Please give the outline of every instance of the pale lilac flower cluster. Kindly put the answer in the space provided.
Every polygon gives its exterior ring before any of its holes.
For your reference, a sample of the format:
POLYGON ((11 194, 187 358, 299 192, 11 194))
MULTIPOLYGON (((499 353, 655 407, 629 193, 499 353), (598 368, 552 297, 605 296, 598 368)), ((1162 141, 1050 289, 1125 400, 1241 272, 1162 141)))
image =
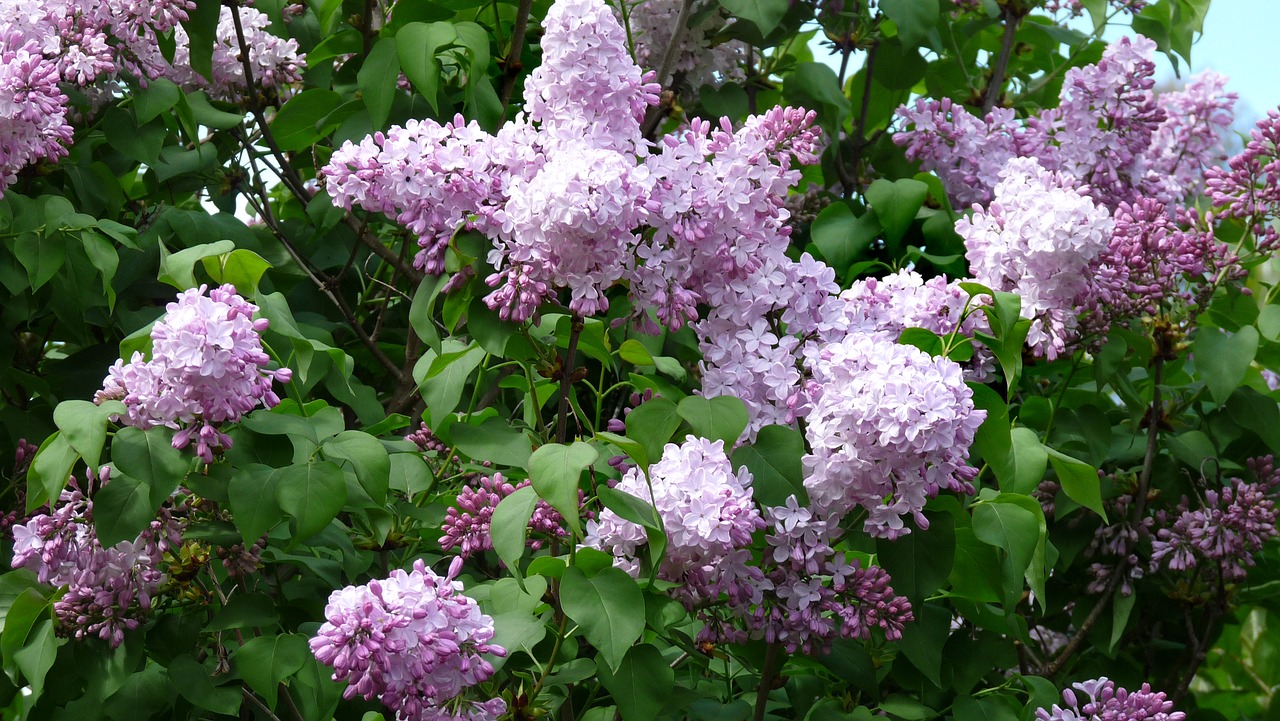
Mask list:
POLYGON ((1280 217, 1280 110, 1272 110, 1253 129, 1243 151, 1229 160, 1226 168, 1210 168, 1206 176, 1206 189, 1214 205, 1223 216, 1241 219, 1252 226, 1255 247, 1259 250, 1271 249, 1280 244, 1280 232, 1273 221, 1280 217))
MULTIPOLYGON (((502 499, 519 489, 531 485, 528 480, 512 485, 500 472, 492 475, 480 477, 475 484, 466 486, 456 497, 455 505, 447 509, 439 541, 443 550, 459 549, 458 553, 464 559, 493 548, 490 526, 493 513, 502 499)), ((529 531, 554 539, 565 538, 570 535, 562 516, 543 500, 538 500, 528 525, 529 531)), ((525 543, 534 550, 542 547, 543 539, 530 535, 525 543)), ((580 504, 584 495, 579 490, 580 504)))
MULTIPOLYGON (((791 497, 784 506, 766 509, 765 516, 773 531, 766 536, 767 547, 761 560, 762 579, 746 585, 738 595, 730 598, 734 613, 744 621, 751 636, 782 645, 790 654, 799 651, 809 654, 825 651, 836 637, 868 641, 873 629, 880 628, 888 641, 900 638, 905 625, 915 619, 908 599, 894 593, 889 574, 877 566, 863 567, 859 561, 849 562, 845 555, 832 549, 840 531, 835 522, 821 519, 791 497)), ((724 635, 724 629, 709 623, 702 636, 724 635)), ((732 634, 724 640, 735 640, 732 634)))
POLYGON ((32 570, 40 582, 67 589, 53 604, 60 632, 79 638, 97 636, 116 648, 123 642, 125 632, 138 628, 150 613, 154 596, 166 577, 161 567, 165 552, 180 543, 182 523, 174 518, 167 507, 162 507, 156 519, 133 540, 122 541, 110 547, 101 546, 94 523, 93 493, 109 483, 110 467, 103 467, 97 476, 88 470, 83 486, 73 477, 49 512, 35 515, 24 524, 12 526, 14 545, 12 567, 32 570))
POLYGON ((500 698, 472 705, 455 700, 467 689, 489 679, 495 671, 482 654, 505 656, 507 651, 491 642, 494 635, 493 619, 482 613, 474 600, 462 594, 462 583, 455 580, 463 560, 455 558, 446 577, 436 574, 419 558, 410 572, 397 569, 388 578, 333 591, 325 610, 326 621, 309 644, 317 660, 334 668, 333 680, 347 682, 343 697, 377 698, 404 721, 450 718, 452 713, 467 718, 495 717, 505 712, 505 704, 500 698))
MULTIPOLYGON (((749 548, 752 533, 766 526, 752 500, 750 473, 744 466, 735 473, 721 441, 688 436, 682 444, 667 444, 660 461, 651 465, 647 471, 634 467, 628 470, 614 488, 653 504, 669 543, 658 576, 681 585, 673 591, 691 607, 696 601, 716 598, 725 588, 747 576, 746 564, 752 559, 749 548)), ((587 524, 583 545, 612 553, 616 565, 634 575, 640 572, 638 548, 648 542, 645 529, 607 509, 587 524)))
MULTIPOLYGON (((689 25, 685 30, 675 54, 671 72, 682 77, 683 83, 695 91, 702 85, 718 86, 722 83, 740 81, 745 77, 742 67, 746 56, 747 44, 734 40, 712 44, 712 37, 728 20, 727 14, 700 6, 691 15, 689 25)), ((642 0, 635 2, 624 1, 627 6, 625 15, 634 45, 636 64, 643 68, 657 72, 672 38, 683 0, 642 0)), ((663 83, 668 83, 669 77, 657 79, 663 83)))
POLYGON ((997 108, 981 120, 949 101, 918 100, 914 108, 900 107, 897 113, 911 128, 893 136, 896 143, 905 146, 908 157, 938 174, 956 207, 990 203, 1000 170, 1012 156, 1035 158, 1043 168, 1061 173, 1081 193, 1110 208, 1148 196, 1165 203, 1176 203, 1199 191, 1201 175, 1223 157, 1222 135, 1230 124, 1235 95, 1225 92, 1225 78, 1208 72, 1194 77, 1183 90, 1158 95, 1154 94, 1154 42, 1141 37, 1113 42, 1096 65, 1070 69, 1065 76, 1059 105, 1017 123, 1011 110, 997 108))
POLYGON ((60 73, 56 62, 45 57, 38 42, 0 24, 0 198, 7 186, 15 182, 18 171, 37 160, 56 160, 68 154, 64 145, 71 142, 73 132, 66 119, 66 98, 58 87, 60 73))
POLYGON ((879 335, 853 334, 838 342, 817 346, 809 351, 808 365, 815 389, 805 429, 811 451, 802 458, 807 475, 804 482, 813 506, 824 519, 838 519, 859 506, 869 512, 864 527, 871 536, 893 539, 910 532, 903 520, 910 516, 921 529, 929 526, 922 512, 927 499, 944 489, 969 494, 978 470, 967 464, 966 455, 986 412, 974 408, 971 389, 966 385, 961 367, 949 359, 932 357, 917 348, 897 344, 879 335))
POLYGON ((191 69, 189 40, 183 27, 178 27, 175 33, 177 44, 173 68, 168 74, 174 81, 192 88, 208 88, 213 96, 233 102, 246 94, 245 67, 232 13, 238 13, 245 44, 249 49, 249 68, 252 74, 252 93, 271 89, 283 96, 287 94, 289 86, 301 82, 301 73, 305 66, 305 54, 299 53, 298 40, 282 38, 270 32, 270 19, 265 13, 252 7, 231 8, 224 4, 220 9, 212 56, 212 74, 208 79, 191 69))
POLYGON ((1114 224, 1109 212, 1078 192, 1059 174, 1047 171, 1032 158, 1015 158, 1006 165, 989 206, 957 221, 956 230, 965 239, 970 270, 975 280, 995 290, 1016 292, 1022 299, 1021 315, 1033 321, 1026 343, 1038 354, 1053 359, 1062 354, 1077 328, 1077 304, 1090 285, 1089 268, 1107 250, 1114 224))
MULTIPOLYGON (((1224 582, 1240 581, 1246 576, 1247 568, 1255 565, 1254 557, 1268 540, 1277 536, 1277 511, 1274 497, 1280 479, 1271 457, 1249 462, 1259 481, 1251 483, 1232 478, 1225 487, 1204 491, 1204 505, 1196 510, 1188 509, 1188 500, 1184 498, 1172 525, 1158 530, 1152 544, 1152 569, 1162 566, 1175 570, 1188 570, 1206 562, 1217 568, 1224 582)), ((1169 521, 1169 514, 1159 512, 1156 519, 1163 524, 1169 521)))
POLYGON ((179 429, 173 440, 174 448, 185 448, 194 440, 198 457, 212 463, 214 449, 231 447, 231 439, 217 427, 226 422, 234 422, 260 405, 269 408, 279 403, 271 381, 289 382, 293 373, 287 368, 272 371, 264 368, 271 360, 262 350, 260 334, 268 325, 266 318, 252 319, 258 308, 237 295, 233 286, 227 284, 207 292, 207 286, 182 292, 152 329, 152 357, 149 361, 139 352, 127 363, 118 359, 94 400, 99 403, 109 399, 123 400, 129 412, 119 422, 144 429, 161 426, 179 429))
MULTIPOLYGON (((928 330, 944 339, 953 334, 972 339, 977 332, 990 333, 986 315, 980 312, 981 299, 973 299, 958 283, 939 276, 926 280, 915 270, 903 269, 887 276, 856 281, 822 306, 819 336, 826 342, 835 342, 852 333, 879 334, 896 341, 904 329, 916 327, 928 330)), ((983 382, 994 374, 995 364, 993 355, 984 345, 976 345, 973 359, 965 363, 966 375, 971 380, 983 382)))
POLYGON ((1163 692, 1156 692, 1145 682, 1139 690, 1130 692, 1105 677, 1074 683, 1072 689, 1062 690, 1063 706, 1055 705, 1050 709, 1041 708, 1036 710, 1036 718, 1040 721, 1184 721, 1186 715, 1182 712, 1173 710, 1173 705, 1163 692), (1082 699, 1077 695, 1077 691, 1088 699, 1082 699))

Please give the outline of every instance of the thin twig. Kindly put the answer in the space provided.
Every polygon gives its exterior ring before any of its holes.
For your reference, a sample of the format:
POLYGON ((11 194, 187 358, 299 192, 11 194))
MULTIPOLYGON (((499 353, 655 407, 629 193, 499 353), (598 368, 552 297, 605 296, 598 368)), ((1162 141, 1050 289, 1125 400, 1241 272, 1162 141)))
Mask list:
POLYGON ((523 50, 524 41, 532 6, 532 0, 520 0, 514 24, 512 29, 511 42, 503 64, 504 73, 500 96, 503 108, 503 120, 511 100, 517 78, 522 68, 521 58, 523 50))
POLYGON ((1022 19, 1021 15, 1013 13, 1006 8, 1004 15, 1005 24, 1001 47, 996 63, 992 68, 992 75, 988 84, 982 106, 982 114, 984 115, 992 110, 1001 94, 1016 34, 1022 19))
POLYGON ((650 107, 641 125, 642 135, 647 138, 652 137, 658 126, 675 106, 675 79, 668 85, 668 78, 672 73, 679 50, 684 38, 689 20, 695 0, 684 0, 680 8, 671 36, 663 54, 661 62, 657 70, 657 82, 665 88, 658 105, 650 107))
POLYGON ((769 693, 778 669, 778 658, 781 647, 777 642, 767 644, 765 658, 762 666, 760 683, 757 691, 753 716, 753 721, 763 721, 769 693))
POLYGON ((569 395, 572 391, 574 365, 578 343, 585 324, 582 316, 575 313, 572 317, 571 324, 571 331, 565 357, 565 361, 561 371, 560 394, 558 406, 556 442, 563 444, 567 439, 567 425, 569 406, 569 395))
POLYGON ((281 721, 281 719, 261 700, 252 692, 248 688, 241 686, 242 697, 249 701, 272 721, 281 721))

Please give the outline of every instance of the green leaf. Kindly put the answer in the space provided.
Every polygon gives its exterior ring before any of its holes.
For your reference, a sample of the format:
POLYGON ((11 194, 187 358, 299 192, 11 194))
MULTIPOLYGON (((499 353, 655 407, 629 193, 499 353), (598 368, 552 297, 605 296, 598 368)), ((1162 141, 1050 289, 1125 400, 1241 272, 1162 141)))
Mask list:
POLYGON ((917 47, 936 26, 940 15, 938 0, 881 0, 880 8, 897 27, 899 37, 904 45, 917 47))
POLYGON ((207 632, 225 631, 240 628, 267 628, 277 623, 279 619, 279 612, 273 600, 269 596, 254 594, 236 593, 203 629, 207 632))
POLYGON ((259 636, 248 641, 235 652, 234 660, 240 676, 250 688, 266 699, 271 708, 275 708, 279 684, 302 667, 309 652, 306 640, 300 636, 287 634, 276 636, 259 636))
POLYGON ((220 7, 221 3, 216 0, 196 0, 194 9, 187 12, 188 19, 181 23, 189 36, 189 66, 206 79, 212 79, 212 56, 216 35, 216 29, 219 23, 220 7))
POLYGON ((667 663, 658 649, 650 644, 640 644, 629 649, 615 671, 605 666, 600 666, 599 671, 600 682, 611 694, 623 721, 653 721, 671 698, 674 690, 674 671, 667 663))
POLYGON ((441 65, 436 56, 440 48, 456 41, 458 36, 452 24, 447 22, 419 23, 408 23, 396 33, 395 39, 400 68, 412 84, 433 108, 437 110, 441 65))
POLYGON ((1137 595, 1136 591, 1128 594, 1117 593, 1113 599, 1112 616, 1112 631, 1109 645, 1109 649, 1113 651, 1124 634, 1131 612, 1135 605, 1137 595))
POLYGON ((151 514, 169 497, 182 481, 191 466, 191 459, 173 447, 171 439, 172 431, 160 427, 145 431, 130 427, 126 427, 117 432, 112 443, 112 460, 115 467, 124 474, 143 483, 150 491, 151 514))
POLYGON ((171 81, 165 78, 149 79, 145 88, 137 88, 132 91, 133 106, 139 125, 148 123, 160 114, 172 108, 182 96, 181 90, 171 81))
POLYGON ((108 548, 122 541, 135 539, 155 518, 157 506, 151 504, 151 488, 146 484, 121 473, 113 473, 110 482, 94 494, 94 522, 99 541, 108 548))
POLYGON ((20 234, 14 243, 14 255, 27 272, 28 281, 33 291, 39 289, 51 280, 66 262, 66 239, 62 233, 54 233, 48 236, 32 232, 20 234))
POLYGON ((568 445, 546 444, 534 451, 529 461, 529 475, 532 486, 538 495, 562 515, 577 535, 582 533, 579 521, 579 484, 581 473, 597 461, 599 453, 593 446, 580 440, 568 445))
POLYGON ((489 461, 495 464, 523 468, 529 463, 532 447, 528 435, 524 432, 512 427, 506 420, 492 416, 478 426, 467 425, 460 422, 450 426, 449 433, 457 448, 476 461, 489 461))
POLYGON ((894 589, 917 604, 941 587, 950 575, 956 550, 954 519, 948 512, 929 515, 929 527, 925 529, 916 528, 895 540, 877 539, 876 548, 879 564, 892 576, 894 589))
POLYGON ((879 222, 871 212, 856 218, 846 203, 833 203, 822 210, 811 225, 811 238, 826 262, 842 274, 871 244, 882 229, 879 222))
POLYGON ((775 29, 785 15, 789 7, 786 0, 719 0, 721 6, 731 14, 751 22, 756 26, 762 35, 767 35, 775 29))
POLYGON ((26 510, 31 511, 58 497, 68 481, 72 469, 79 455, 64 436, 59 432, 55 432, 42 443, 27 472, 28 497, 26 510))
POLYGON ((103 709, 107 716, 114 721, 134 721, 151 718, 168 704, 168 687, 166 673, 164 667, 153 663, 141 670, 130 675, 118 689, 104 702, 103 709))
POLYGON ((190 655, 180 655, 173 659, 168 666, 168 674, 170 685, 184 698, 198 708, 230 716, 237 716, 242 702, 241 694, 234 685, 219 687, 215 686, 209 672, 190 655))
POLYGON ((1280 305, 1271 304, 1263 307, 1259 312, 1256 324, 1263 338, 1272 342, 1280 341, 1280 305))
POLYGON ((76 400, 60 402, 54 410, 53 419, 67 441, 90 468, 99 468, 101 451, 105 442, 109 416, 113 414, 124 414, 126 410, 123 403, 116 401, 107 401, 100 406, 88 401, 76 400))
POLYGON ((349 430, 341 432, 322 446, 322 452, 329 458, 346 461, 350 464, 362 488, 372 499, 380 504, 385 501, 390 479, 390 458, 385 446, 370 434, 361 431, 349 430))
POLYGON ((281 107, 270 124, 271 131, 279 148, 286 151, 296 151, 308 149, 328 133, 321 131, 320 124, 331 112, 343 102, 342 97, 335 92, 325 88, 312 88, 296 95, 281 107))
POLYGON ((235 243, 230 240, 220 240, 215 242, 191 247, 169 255, 161 245, 161 258, 159 280, 173 286, 179 290, 186 290, 197 286, 193 272, 195 263, 208 257, 221 255, 235 250, 235 243))
POLYGON ((346 503, 347 497, 346 481, 341 468, 332 462, 322 461, 286 467, 279 475, 276 490, 276 500, 282 510, 293 517, 296 524, 295 541, 303 541, 327 527, 346 503))
POLYGON ((519 563, 525 550, 529 521, 539 498, 533 487, 525 487, 517 490, 500 501, 491 518, 490 533, 492 544, 495 552, 507 567, 514 572, 519 572, 519 563))
POLYGON ((883 228, 886 240, 892 243, 899 241, 907 231, 928 195, 928 186, 923 182, 907 178, 891 181, 879 178, 869 186, 866 192, 866 196, 883 228))
POLYGON ((473 346, 462 350, 441 355, 433 360, 421 385, 421 390, 434 426, 438 428, 443 419, 457 408, 470 375, 482 362, 486 354, 484 350, 478 347, 473 346))
POLYGON ((571 566, 565 572, 561 582, 561 602, 565 614, 580 626, 587 640, 597 649, 608 668, 619 669, 625 655, 642 633, 645 625, 644 598, 635 580, 625 572, 615 567, 604 568, 589 579, 577 566, 571 566))
POLYGON ((745 405, 740 399, 730 396, 718 396, 710 399, 699 396, 688 396, 680 401, 677 407, 677 413, 686 421, 697 435, 712 440, 722 440, 727 450, 731 448, 741 436, 749 421, 748 413, 745 405))
POLYGON ((1010 448, 1008 453, 1004 458, 983 456, 985 460, 990 464, 1000 484, 1001 491, 1029 494, 1044 480, 1049 458, 1048 453, 1035 431, 1024 427, 1015 427, 1009 432, 1010 448))
POLYGON ((981 503, 973 509, 973 531, 978 540, 1005 551, 1009 560, 1009 565, 1020 575, 1030 566, 1037 544, 1041 542, 1039 524, 1033 513, 1020 506, 1004 503, 981 503))
POLYGON ((1102 503, 1100 481, 1097 470, 1091 465, 1050 448, 1044 448, 1057 475, 1063 491, 1068 497, 1102 517, 1103 521, 1107 523, 1107 516, 1102 503))
POLYGON ((33 698, 40 698, 46 677, 57 655, 58 642, 54 633, 53 621, 45 619, 39 622, 29 636, 26 645, 12 654, 14 661, 29 685, 33 698))
POLYGON ((661 458, 664 447, 681 423, 681 419, 677 405, 667 398, 659 396, 650 399, 634 409, 626 416, 626 436, 640 443, 651 462, 656 462, 661 458))
POLYGON ((20 591, 11 601, 5 615, 3 629, 0 633, 0 651, 5 663, 6 669, 17 652, 26 645, 32 630, 41 620, 50 618, 50 599, 43 595, 39 588, 29 587, 20 591))
POLYGON ((373 129, 381 129, 386 123, 397 91, 397 79, 400 73, 400 65, 395 38, 383 37, 374 44, 357 75, 357 82, 369 113, 373 129))
POLYGON ((226 254, 206 257, 202 259, 206 272, 215 283, 233 285, 242 294, 247 295, 257 290, 259 282, 266 270, 272 267, 270 263, 253 251, 241 248, 226 254))
POLYGON ((448 276, 442 274, 425 277, 416 290, 410 305, 409 320, 414 331, 427 346, 439 354, 441 342, 439 333, 432 318, 433 309, 435 301, 448 276))
POLYGON ((996 695, 975 698, 971 696, 965 695, 957 698, 954 705, 954 718, 958 721, 1018 721, 1020 715, 1005 697, 996 695))
POLYGON ((246 545, 255 543, 285 517, 276 499, 276 485, 284 469, 274 469, 267 466, 254 464, 246 467, 231 476, 228 492, 234 522, 246 545))
POLYGON ((644 527, 647 535, 649 552, 652 559, 660 559, 665 551, 667 540, 660 518, 652 504, 628 493, 601 485, 597 488, 597 495, 602 505, 623 519, 644 527))
POLYGON ((1205 382, 1214 400, 1220 404, 1224 403, 1243 379, 1256 354, 1259 343, 1259 332, 1252 326, 1245 326, 1232 335, 1212 327, 1202 327, 1198 330, 1193 346, 1193 358, 1198 374, 1205 382))
POLYGON ((805 453, 803 436, 796 430, 786 426, 770 425, 761 429, 753 443, 744 445, 733 451, 732 462, 735 469, 746 466, 753 476, 752 489, 754 498, 765 506, 784 506, 789 496, 795 495, 800 505, 808 505, 807 493, 803 485, 803 473, 802 458, 805 453))
POLYGON ((655 361, 652 355, 646 347, 634 338, 629 338, 620 345, 617 352, 620 358, 625 361, 634 365, 641 366, 654 365, 655 361))

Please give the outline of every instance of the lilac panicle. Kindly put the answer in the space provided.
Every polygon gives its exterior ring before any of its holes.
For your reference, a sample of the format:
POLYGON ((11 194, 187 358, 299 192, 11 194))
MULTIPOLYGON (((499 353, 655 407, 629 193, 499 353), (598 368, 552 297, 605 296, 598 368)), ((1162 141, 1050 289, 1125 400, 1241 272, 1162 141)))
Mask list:
POLYGON ((1173 705, 1163 692, 1156 692, 1145 682, 1138 691, 1129 692, 1105 677, 1074 683, 1072 689, 1062 690, 1063 705, 1055 705, 1049 709, 1041 708, 1036 711, 1036 718, 1040 721, 1183 721, 1187 716, 1182 712, 1173 710, 1173 705))

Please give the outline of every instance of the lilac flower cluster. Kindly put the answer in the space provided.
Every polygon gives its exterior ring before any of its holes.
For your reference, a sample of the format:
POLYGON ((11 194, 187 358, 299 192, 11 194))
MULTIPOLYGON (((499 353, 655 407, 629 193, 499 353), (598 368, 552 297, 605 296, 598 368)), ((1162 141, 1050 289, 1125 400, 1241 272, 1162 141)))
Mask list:
POLYGON ((473 705, 457 699, 465 690, 490 678, 495 670, 482 654, 505 656, 506 650, 491 643, 494 633, 493 619, 482 613, 475 601, 462 594, 462 584, 454 579, 461 568, 461 558, 455 558, 444 578, 427 567, 421 559, 414 562, 412 571, 394 570, 388 578, 333 591, 325 610, 326 621, 309 644, 317 660, 334 668, 333 681, 347 681, 344 697, 378 698, 403 721, 422 721, 456 716, 466 718, 493 718, 505 712, 505 704, 500 698, 473 705))
MULTIPOLYGON (((588 316, 608 309, 607 291, 617 283, 629 286, 636 308, 655 308, 658 320, 673 329, 697 319, 699 303, 716 303, 714 289, 739 283, 770 261, 781 263, 787 239, 785 192, 799 178, 791 163, 816 161, 815 116, 802 110, 778 108, 749 119, 739 131, 697 120, 686 132, 666 138, 655 148, 641 136, 640 124, 648 107, 657 102, 658 86, 627 56, 625 31, 602 0, 560 0, 546 16, 542 63, 525 85, 526 118, 521 116, 492 135, 459 120, 443 126, 427 121, 377 134, 339 149, 323 171, 336 204, 390 214, 415 232, 423 249, 414 263, 428 272, 442 272, 444 247, 460 228, 478 229, 496 242, 487 259, 496 271, 485 280, 495 290, 484 300, 504 318, 521 322, 534 316, 540 304, 567 288, 569 309, 588 316)), ((652 329, 652 321, 638 310, 640 325, 652 329)))
POLYGON ((987 208, 975 207, 974 213, 957 221, 956 230, 965 239, 970 270, 976 280, 995 290, 1016 292, 1022 299, 1021 315, 1033 321, 1026 343, 1038 353, 1052 359, 1063 353, 1076 328, 1078 303, 1089 287, 1089 268, 1106 251, 1114 225, 1109 212, 1077 192, 1067 178, 1043 168, 1032 158, 1016 158, 1009 161, 994 192, 994 198, 987 208))
POLYGON ((871 536, 893 539, 910 532, 902 520, 909 515, 921 529, 929 525, 922 513, 926 500, 944 489, 969 494, 978 471, 966 463, 967 452, 986 413, 975 408, 959 364, 944 358, 933 358, 917 348, 900 345, 876 335, 852 335, 841 341, 810 350, 809 365, 816 387, 812 409, 806 419, 806 437, 812 450, 802 458, 807 475, 804 482, 813 506, 825 519, 838 519, 858 506, 870 513, 864 525, 871 536))
MULTIPOLYGON (((676 49, 671 72, 682 76, 683 82, 695 91, 702 85, 717 86, 724 82, 737 82, 745 77, 742 66, 746 56, 747 45, 740 41, 726 41, 712 45, 712 37, 728 18, 723 12, 699 12, 691 19, 676 49)), ((635 48, 635 64, 657 72, 672 38, 683 0, 644 0, 626 3, 625 16, 635 48)), ((665 84, 670 78, 658 78, 665 84)))
POLYGON ((1148 196, 1164 203, 1177 203, 1198 190, 1200 177, 1223 157, 1222 135, 1230 124, 1235 95, 1224 91, 1225 79, 1212 73, 1195 76, 1183 90, 1158 95, 1154 94, 1154 43, 1144 38, 1124 38, 1108 47, 1098 64, 1067 71, 1058 105, 1018 124, 1011 109, 995 109, 981 120, 948 101, 919 100, 914 108, 900 107, 897 114, 912 128, 894 135, 895 143, 905 146, 908 157, 937 173, 957 207, 989 203, 1001 169, 1011 157, 1036 158, 1045 169, 1061 173, 1077 191, 1110 208, 1148 196))
MULTIPOLYGON (((512 485, 500 472, 492 475, 480 477, 475 484, 466 486, 456 497, 455 506, 448 507, 439 543, 446 552, 455 548, 463 559, 493 549, 490 526, 493 513, 502 499, 519 489, 531 485, 528 480, 512 485)), ((569 534, 562 516, 543 500, 538 500, 528 525, 529 531, 553 539, 566 538, 569 534)), ((527 538, 528 547, 536 550, 542 547, 544 541, 532 535, 527 538)))
MULTIPOLYGON (((631 467, 614 488, 653 504, 660 519, 669 544, 658 576, 681 585, 675 590, 680 598, 692 606, 697 600, 716 598, 724 587, 745 578, 752 533, 766 526, 752 500, 750 472, 744 467, 734 472, 722 442, 690 436, 681 444, 667 444, 660 461, 645 470, 631 467)), ((596 520, 589 521, 583 545, 612 553, 616 564, 633 575, 640 573, 638 548, 648 542, 644 528, 605 509, 596 520)))
POLYGON ((56 62, 45 57, 37 41, 5 27, 4 23, 0 23, 0 198, 7 186, 15 182, 17 172, 36 160, 56 160, 68 154, 64 146, 72 141, 72 129, 66 119, 66 98, 58 86, 60 73, 56 62))
MULTIPOLYGON (((914 327, 926 329, 944 338, 954 334, 972 339, 977 332, 990 333, 990 328, 985 315, 977 310, 982 305, 957 283, 940 276, 927 280, 914 270, 905 269, 883 277, 856 281, 847 289, 823 305, 818 335, 826 342, 835 342, 852 333, 878 334, 895 341, 905 329, 914 327)), ((982 383, 995 372, 994 356, 985 346, 977 345, 973 359, 965 364, 967 378, 982 383)))
POLYGON ((1062 690, 1063 706, 1055 705, 1050 709, 1041 708, 1036 710, 1036 718, 1040 721, 1183 721, 1187 716, 1182 712, 1173 710, 1173 705, 1163 692, 1156 692, 1145 682, 1139 690, 1130 692, 1105 677, 1074 683, 1072 689, 1062 690), (1087 701, 1080 699, 1076 691, 1087 697, 1087 701))
POLYGON ((23 524, 13 526, 14 549, 12 567, 33 570, 39 582, 67 588, 53 604, 60 632, 79 638, 96 636, 116 647, 123 642, 125 632, 138 628, 151 610, 154 596, 166 578, 160 566, 165 552, 180 543, 182 523, 165 507, 161 508, 156 519, 134 539, 105 547, 99 542, 94 521, 93 493, 109 483, 110 467, 103 467, 97 475, 88 471, 83 486, 73 477, 49 512, 36 515, 23 524))
POLYGON ((267 328, 268 320, 251 318, 258 308, 243 299, 230 284, 208 291, 206 285, 180 293, 151 331, 153 348, 150 362, 137 352, 128 364, 118 359, 94 400, 99 403, 109 399, 123 400, 129 412, 119 422, 144 429, 161 426, 179 429, 172 444, 181 450, 195 441, 197 455, 207 462, 212 462, 214 449, 231 447, 231 439, 217 427, 223 423, 236 421, 259 405, 269 408, 279 403, 271 381, 289 382, 293 374, 289 369, 265 370, 270 358, 262 351, 260 333, 267 328))
POLYGON ((1272 110, 1253 129, 1243 151, 1230 159, 1226 168, 1210 168, 1206 175, 1206 189, 1214 205, 1222 216, 1240 219, 1252 226, 1255 246, 1258 250, 1272 249, 1280 245, 1280 234, 1273 221, 1280 216, 1280 110, 1272 110))
POLYGON ((738 611, 752 634, 783 645, 788 652, 802 651, 807 654, 823 651, 835 637, 864 640, 870 639, 872 629, 880 628, 889 641, 900 638, 905 625, 914 619, 910 601, 894 593, 889 574, 877 566, 863 567, 856 559, 853 563, 832 548, 840 530, 834 521, 820 519, 809 509, 800 507, 792 495, 784 506, 766 509, 765 516, 772 528, 762 562, 763 578, 750 588, 750 596, 738 611))
POLYGON ((184 28, 178 27, 175 33, 177 48, 172 69, 167 74, 174 81, 191 88, 208 88, 215 97, 233 102, 246 94, 245 67, 232 13, 238 13, 245 44, 249 49, 249 68, 252 74, 252 90, 256 92, 269 89, 285 96, 291 85, 301 82, 301 73, 305 66, 305 55, 299 52, 298 40, 281 38, 269 31, 271 21, 266 14, 252 7, 231 8, 224 4, 220 9, 212 57, 212 74, 207 80, 190 67, 190 44, 184 28))
MULTIPOLYGON (((1254 558, 1266 541, 1278 535, 1275 493, 1280 483, 1280 475, 1270 457, 1249 462, 1258 480, 1252 483, 1233 478, 1222 489, 1205 490, 1203 507, 1190 511, 1188 499, 1183 498, 1172 524, 1158 530, 1152 544, 1152 569, 1163 566, 1173 570, 1188 570, 1205 562, 1218 569, 1224 582, 1240 581, 1255 563, 1254 558)), ((1163 525, 1170 521, 1169 514, 1158 512, 1157 521, 1163 525)))

